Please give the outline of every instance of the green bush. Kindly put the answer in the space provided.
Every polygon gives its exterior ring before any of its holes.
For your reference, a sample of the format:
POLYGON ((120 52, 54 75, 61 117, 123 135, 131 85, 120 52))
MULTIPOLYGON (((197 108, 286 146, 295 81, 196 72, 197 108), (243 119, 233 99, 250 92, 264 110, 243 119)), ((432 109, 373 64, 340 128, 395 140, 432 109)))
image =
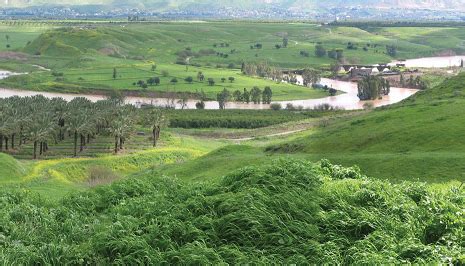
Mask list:
POLYGON ((324 115, 324 112, 316 111, 302 111, 274 110, 229 110, 223 110, 220 112, 216 110, 167 110, 171 127, 176 128, 247 128, 251 129, 264 127, 291 121, 295 121, 313 117, 318 117, 324 115))

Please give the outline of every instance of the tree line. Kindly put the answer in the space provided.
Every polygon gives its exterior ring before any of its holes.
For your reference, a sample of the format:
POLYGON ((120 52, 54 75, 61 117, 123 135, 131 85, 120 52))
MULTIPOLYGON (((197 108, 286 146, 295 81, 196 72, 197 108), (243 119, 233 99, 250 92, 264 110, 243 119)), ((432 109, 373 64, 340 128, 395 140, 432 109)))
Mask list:
POLYGON ((50 143, 57 144, 68 138, 72 138, 73 146, 73 154, 69 154, 75 157, 86 148, 87 144, 91 143, 98 136, 112 136, 114 140, 114 150, 115 154, 122 150, 126 141, 135 133, 136 125, 143 125, 149 127, 152 132, 152 144, 155 148, 159 139, 162 127, 167 124, 167 120, 162 110, 153 108, 141 111, 132 105, 125 105, 122 97, 112 97, 94 103, 84 97, 78 97, 69 102, 61 98, 48 99, 43 96, 21 97, 16 96, 0 100, 0 151, 20 149, 27 143, 31 143, 33 147, 33 159, 37 159, 38 155, 46 154, 49 149, 50 143))
POLYGON ((360 100, 375 100, 380 98, 384 95, 389 95, 390 91, 390 85, 389 81, 381 77, 377 76, 367 76, 358 82, 358 96, 360 100))
POLYGON ((232 100, 235 102, 249 103, 253 102, 255 104, 261 104, 259 103, 267 104, 271 104, 272 100, 273 93, 270 87, 266 86, 262 91, 258 86, 254 86, 250 91, 245 88, 241 91, 242 90, 236 90, 232 93, 224 87, 223 91, 217 94, 217 100, 219 105, 219 109, 223 110, 226 108, 226 104, 232 100))
POLYGON ((241 66, 241 72, 246 75, 251 76, 259 76, 257 77, 272 79, 270 80, 281 82, 284 78, 284 76, 283 71, 273 66, 272 66, 265 62, 255 63, 247 63, 243 62, 241 66))

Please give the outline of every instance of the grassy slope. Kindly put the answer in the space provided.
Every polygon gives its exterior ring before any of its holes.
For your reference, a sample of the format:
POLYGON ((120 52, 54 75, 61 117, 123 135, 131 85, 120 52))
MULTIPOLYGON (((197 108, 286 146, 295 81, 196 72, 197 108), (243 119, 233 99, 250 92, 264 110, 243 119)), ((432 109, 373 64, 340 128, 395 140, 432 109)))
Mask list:
POLYGON ((19 179, 22 175, 24 175, 26 171, 23 165, 18 161, 12 157, 6 154, 2 153, 0 153, 0 184, 8 182, 14 182, 19 179))
POLYGON ((9 189, 16 188, 20 188, 39 193, 45 198, 55 200, 59 199, 71 192, 85 190, 93 186, 89 179, 93 171, 97 171, 97 185, 102 184, 110 183, 118 179, 125 178, 142 171, 150 169, 156 169, 166 164, 176 164, 196 158, 206 154, 208 152, 224 145, 222 142, 213 141, 205 142, 199 141, 188 137, 182 138, 173 138, 166 136, 162 147, 154 149, 148 149, 144 151, 125 154, 117 156, 101 154, 100 156, 93 158, 68 158, 38 161, 18 161, 7 155, 0 153, 0 184, 9 189), (103 170, 104 174, 100 174, 103 170))
POLYGON ((465 112, 464 86, 465 75, 461 75, 455 78, 451 78, 441 85, 421 93, 402 103, 392 107, 374 111, 364 116, 347 121, 334 124, 311 135, 292 142, 269 148, 275 151, 288 152, 311 158, 328 158, 347 165, 356 164, 361 166, 364 171, 373 176, 384 177, 408 177, 434 181, 457 180, 464 181, 465 168, 463 164, 465 157, 465 146, 462 140, 465 127, 461 114, 465 112))

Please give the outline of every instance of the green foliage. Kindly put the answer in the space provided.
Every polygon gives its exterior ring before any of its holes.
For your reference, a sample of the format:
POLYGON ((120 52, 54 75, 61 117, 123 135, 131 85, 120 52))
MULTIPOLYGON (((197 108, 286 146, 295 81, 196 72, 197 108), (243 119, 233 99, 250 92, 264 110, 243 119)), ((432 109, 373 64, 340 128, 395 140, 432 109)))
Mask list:
POLYGON ((386 52, 389 56, 394 57, 397 55, 397 47, 393 45, 387 45, 386 48, 386 52))
POLYGON ((1 183, 9 181, 17 181, 25 172, 25 170, 21 163, 16 160, 12 157, 6 154, 0 153, 0 183, 1 183))
POLYGON ((358 97, 362 100, 375 100, 380 98, 384 95, 388 95, 390 92, 390 85, 388 81, 381 77, 375 76, 368 76, 360 80, 357 85, 358 87, 358 97))
POLYGON ((162 177, 150 171, 133 178, 117 182, 109 186, 99 187, 88 192, 70 195, 57 204, 48 204, 33 194, 25 192, 1 192, 0 199, 3 214, 0 219, 2 225, 0 263, 5 264, 148 264, 166 263, 171 264, 370 264, 447 263, 458 264, 463 260, 465 223, 463 219, 464 191, 455 190, 439 194, 427 191, 421 183, 406 183, 396 185, 359 176, 358 170, 346 170, 323 161, 320 165, 298 160, 277 160, 259 167, 246 167, 228 174, 213 184, 188 185, 172 178, 162 177))
POLYGON ((291 121, 301 120, 306 118, 317 117, 324 113, 314 111, 296 112, 287 111, 257 110, 224 110, 220 112, 213 110, 166 110, 170 123, 170 127, 187 128, 259 128, 291 121))
POLYGON ((315 55, 318 57, 322 57, 326 56, 327 53, 325 48, 321 44, 317 44, 315 47, 315 55))
POLYGON ((219 105, 219 109, 221 110, 225 109, 226 105, 226 103, 230 100, 231 96, 231 94, 225 87, 222 92, 217 94, 217 96, 216 100, 218 101, 219 105))

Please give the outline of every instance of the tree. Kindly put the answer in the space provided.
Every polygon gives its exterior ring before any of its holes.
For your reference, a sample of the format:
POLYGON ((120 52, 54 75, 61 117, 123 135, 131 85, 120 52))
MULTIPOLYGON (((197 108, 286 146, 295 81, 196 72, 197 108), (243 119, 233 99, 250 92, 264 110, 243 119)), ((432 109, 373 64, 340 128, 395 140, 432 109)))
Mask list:
POLYGON ((182 110, 186 108, 187 108, 188 105, 187 105, 189 98, 187 93, 182 93, 180 98, 177 103, 180 105, 182 110))
POLYGON ((164 113, 161 109, 157 108, 151 108, 147 113, 144 119, 145 124, 151 128, 152 135, 153 147, 156 147, 159 139, 160 137, 161 129, 168 124, 168 122, 164 113))
POLYGON ((382 85, 381 91, 383 95, 389 95, 390 91, 390 82, 388 80, 381 78, 381 87, 382 85))
POLYGON ((113 76, 112 74, 114 80, 115 79, 117 78, 117 69, 115 68, 113 68, 113 76))
POLYGON ((114 153, 117 154, 119 150, 123 149, 123 145, 125 141, 131 134, 134 130, 134 126, 135 120, 133 117, 133 112, 134 110, 132 106, 127 105, 122 108, 116 110, 112 116, 112 119, 109 126, 109 130, 110 134, 114 137, 115 142, 114 149, 114 153))
POLYGON ((205 102, 202 100, 201 100, 197 102, 196 105, 196 109, 201 110, 205 109, 205 102))
POLYGON ((225 87, 222 92, 217 94, 217 100, 219 105, 219 109, 221 110, 225 109, 226 105, 226 104, 230 99, 230 93, 225 87))
POLYGON ((322 57, 326 56, 326 50, 321 44, 317 44, 315 47, 315 55, 318 57, 322 57))
POLYGON ((401 72, 400 77, 400 83, 403 88, 405 85, 405 78, 403 74, 401 72))
POLYGON ((314 69, 309 68, 305 68, 302 73, 303 83, 304 86, 310 86, 319 82, 320 82, 321 78, 321 73, 318 71, 314 69))
POLYGON ((288 47, 288 43, 289 41, 287 35, 285 38, 284 36, 282 43, 282 47, 287 48, 288 47))
POLYGON ((125 102, 126 98, 123 92, 122 92, 118 90, 111 90, 107 98, 108 100, 116 105, 123 105, 125 102))
POLYGON ((193 77, 189 76, 190 77, 186 77, 185 80, 187 83, 192 84, 193 82, 193 77))
POLYGON ((310 55, 310 53, 306 51, 300 51, 300 55, 305 57, 309 57, 310 55))
POLYGON ((227 79, 231 82, 229 83, 233 83, 235 80, 235 78, 234 77, 230 77, 227 79))
POLYGON ((262 95, 263 103, 267 104, 271 104, 272 98, 272 91, 270 87, 268 86, 264 88, 262 95))
POLYGON ((336 76, 339 72, 339 68, 340 70, 341 66, 338 62, 334 62, 330 64, 330 71, 332 72, 333 76, 336 76))
POLYGON ((43 149, 43 145, 42 143, 46 141, 50 135, 53 130, 54 124, 52 121, 52 115, 49 113, 42 113, 44 114, 34 116, 34 121, 30 124, 28 129, 29 133, 28 137, 33 143, 33 159, 37 159, 37 151, 38 145, 40 142, 41 146, 40 152, 42 155, 43 149))
POLYGON ((152 86, 153 84, 154 86, 155 82, 154 78, 150 78, 147 80, 147 84, 152 86))
POLYGON ((142 87, 145 83, 145 81, 141 80, 140 79, 137 83, 138 86, 142 87))
POLYGON ((251 91, 251 101, 255 103, 253 104, 260 104, 261 102, 261 98, 262 94, 261 90, 257 87, 255 85, 251 91))
POLYGON ((279 103, 274 103, 270 105, 270 109, 276 111, 278 111, 282 109, 282 105, 279 103))
POLYGON ((226 80, 226 78, 222 77, 221 80, 223 84, 226 80))
POLYGON ((356 50, 359 48, 356 46, 357 45, 351 42, 348 42, 347 47, 348 50, 356 50))
POLYGON ((154 77, 154 83, 157 87, 160 83, 160 78, 158 77, 154 77))
POLYGON ((214 86, 215 84, 215 82, 213 78, 208 78, 208 82, 209 86, 214 86))
POLYGON ((233 95, 234 101, 239 102, 241 102, 243 100, 241 91, 239 90, 235 90, 237 91, 234 91, 233 95))
POLYGON ((198 82, 199 81, 204 81, 205 77, 201 71, 199 71, 197 75, 198 82))
POLYGON ((242 95, 242 100, 248 104, 249 102, 250 104, 250 94, 246 88, 245 87, 242 95))
POLYGON ((367 76, 362 79, 362 80, 358 82, 358 97, 362 100, 374 100, 382 97, 382 95, 388 95, 390 91, 390 87, 389 82, 385 81, 382 77, 372 76, 367 76))
POLYGON ((177 78, 173 78, 169 81, 174 85, 176 85, 177 81, 178 82, 177 78))
POLYGON ((335 96, 337 94, 337 90, 333 88, 329 88, 329 90, 328 91, 330 96, 335 96))
POLYGON ((386 45, 386 52, 389 56, 394 57, 397 55, 397 47, 393 45, 386 45))
POLYGON ((155 71, 157 69, 157 65, 156 64, 152 64, 151 69, 151 71, 155 71))
POLYGON ((328 57, 333 59, 340 60, 343 58, 343 49, 333 49, 329 51, 328 52, 328 57))

